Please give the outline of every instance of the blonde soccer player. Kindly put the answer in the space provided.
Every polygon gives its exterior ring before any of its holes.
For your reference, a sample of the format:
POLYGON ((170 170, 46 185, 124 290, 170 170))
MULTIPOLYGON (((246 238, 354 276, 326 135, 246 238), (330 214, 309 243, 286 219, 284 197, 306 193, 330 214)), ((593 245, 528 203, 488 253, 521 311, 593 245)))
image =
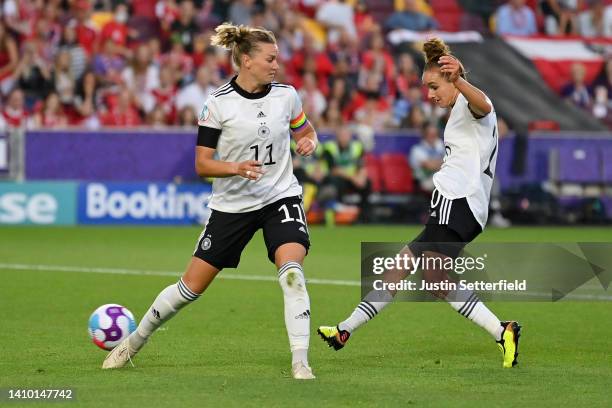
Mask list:
POLYGON ((310 304, 302 266, 310 245, 308 229, 302 204, 302 190, 293 174, 290 146, 291 136, 296 142, 296 153, 306 156, 313 154, 317 145, 317 134, 306 118, 296 90, 291 86, 273 82, 279 67, 277 42, 272 32, 262 29, 224 23, 216 28, 211 44, 230 50, 238 74, 214 92, 205 102, 200 115, 196 152, 196 172, 203 177, 214 177, 213 192, 209 205, 213 212, 199 238, 187 269, 179 281, 162 290, 156 298, 134 333, 108 354, 102 368, 117 368, 123 366, 140 351, 154 331, 201 295, 223 268, 237 268, 243 250, 256 231, 262 228, 269 260, 276 265, 279 283, 284 297, 284 313, 292 359, 291 372, 294 379, 315 379, 308 361, 310 327, 310 304))

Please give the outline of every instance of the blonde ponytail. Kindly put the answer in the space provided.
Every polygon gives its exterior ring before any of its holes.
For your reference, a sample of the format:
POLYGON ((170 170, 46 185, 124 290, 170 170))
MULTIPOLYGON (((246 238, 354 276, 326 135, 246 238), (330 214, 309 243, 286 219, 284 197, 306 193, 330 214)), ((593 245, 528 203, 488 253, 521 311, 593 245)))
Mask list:
POLYGON ((266 43, 276 44, 276 40, 274 35, 271 31, 261 28, 257 28, 241 25, 237 26, 227 22, 215 27, 216 34, 211 37, 211 45, 218 46, 231 51, 233 63, 239 68, 241 65, 241 59, 242 55, 249 55, 253 50, 257 48, 257 44, 261 42, 266 43))

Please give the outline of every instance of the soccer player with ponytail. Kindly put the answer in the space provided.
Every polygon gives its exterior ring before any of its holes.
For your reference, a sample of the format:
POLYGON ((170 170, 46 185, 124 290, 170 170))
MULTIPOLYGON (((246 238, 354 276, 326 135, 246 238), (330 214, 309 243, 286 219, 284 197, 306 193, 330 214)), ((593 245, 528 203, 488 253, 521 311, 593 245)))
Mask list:
MULTIPOLYGON (((464 67, 458 59, 452 55, 448 46, 441 39, 433 38, 424 43, 424 51, 426 60, 422 80, 428 88, 428 97, 432 103, 451 110, 444 132, 445 156, 441 168, 433 177, 435 188, 432 194, 429 217, 424 230, 400 252, 410 257, 450 258, 456 258, 465 245, 477 237, 483 230, 487 222, 491 186, 493 181, 497 157, 498 137, 496 114, 490 99, 466 79, 464 67)), ((448 302, 453 309, 485 330, 493 337, 502 352, 503 367, 510 368, 517 364, 520 327, 515 321, 500 321, 480 300, 476 294, 469 290, 440 290, 431 293, 448 302)), ((373 291, 360 302, 349 317, 335 326, 320 326, 317 332, 329 345, 337 350, 343 348, 354 331, 380 313, 393 299, 396 293, 391 291, 382 293, 373 291)), ((425 269, 424 280, 432 282, 442 282, 448 280, 448 276, 444 270, 425 269)), ((397 282, 406 277, 409 271, 392 270, 385 278, 391 282, 397 282)))

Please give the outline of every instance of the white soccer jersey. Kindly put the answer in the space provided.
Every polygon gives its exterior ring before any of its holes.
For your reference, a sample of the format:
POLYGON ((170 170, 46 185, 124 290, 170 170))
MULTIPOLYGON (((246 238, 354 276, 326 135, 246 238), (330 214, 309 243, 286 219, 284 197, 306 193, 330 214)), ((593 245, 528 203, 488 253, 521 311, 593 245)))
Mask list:
POLYGON ((255 181, 238 176, 214 179, 212 196, 208 206, 215 210, 232 213, 240 213, 256 210, 283 198, 302 194, 302 189, 294 175, 290 150, 290 127, 296 129, 305 124, 306 120, 302 110, 302 105, 296 90, 291 86, 272 82, 266 90, 255 94, 247 92, 238 86, 233 79, 208 96, 199 118, 198 125, 221 130, 216 150, 219 161, 240 162, 248 160, 259 160, 262 164, 263 176, 255 181))
POLYGON ((476 119, 469 110, 467 99, 460 93, 451 111, 443 136, 446 153, 440 170, 433 176, 434 184, 443 196, 450 199, 466 198, 471 211, 483 229, 487 222, 490 193, 496 165, 498 141, 497 118, 491 100, 487 99, 492 108, 491 112, 481 119, 476 119))

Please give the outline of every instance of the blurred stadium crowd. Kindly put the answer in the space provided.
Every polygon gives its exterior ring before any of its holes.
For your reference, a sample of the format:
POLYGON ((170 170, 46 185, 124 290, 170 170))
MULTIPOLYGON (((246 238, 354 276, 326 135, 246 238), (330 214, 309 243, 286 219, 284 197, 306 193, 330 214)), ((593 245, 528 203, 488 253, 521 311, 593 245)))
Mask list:
MULTIPOLYGON (((230 78, 233 72, 227 52, 210 46, 209 41, 215 26, 223 21, 264 27, 274 31, 279 42, 281 69, 276 80, 294 85, 303 99, 304 109, 315 126, 331 129, 350 122, 365 135, 390 128, 421 128, 429 122, 444 124, 444 112, 431 107, 420 81, 421 56, 414 47, 389 47, 384 35, 393 28, 417 31, 474 29, 484 34, 612 36, 612 7, 602 1, 560 0, 529 1, 411 0, 192 0, 5 0, 1 2, 0 41, 0 88, 2 95, 1 127, 49 128, 79 126, 93 129, 109 126, 194 126, 199 110, 208 94, 230 78), (435 14, 433 8, 451 2, 461 14, 449 20, 448 13, 435 14)), ((612 63, 609 59, 605 68, 593 83, 585 83, 583 70, 578 63, 573 71, 573 81, 560 91, 560 95, 605 120, 612 111, 612 63)))

